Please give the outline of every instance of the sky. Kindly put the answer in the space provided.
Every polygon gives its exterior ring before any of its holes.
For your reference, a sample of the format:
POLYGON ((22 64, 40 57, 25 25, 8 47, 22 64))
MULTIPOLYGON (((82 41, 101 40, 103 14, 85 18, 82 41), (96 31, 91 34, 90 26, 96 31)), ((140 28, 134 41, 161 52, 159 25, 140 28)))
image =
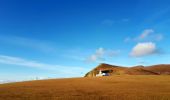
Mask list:
POLYGON ((0 0, 0 74, 0 81, 28 80, 38 78, 53 78, 76 77, 81 77, 86 73, 101 63, 105 63, 129 67, 131 66, 142 65, 148 66, 158 64, 170 64, 170 55, 169 57, 170 47, 169 45, 170 41, 170 0, 0 0))

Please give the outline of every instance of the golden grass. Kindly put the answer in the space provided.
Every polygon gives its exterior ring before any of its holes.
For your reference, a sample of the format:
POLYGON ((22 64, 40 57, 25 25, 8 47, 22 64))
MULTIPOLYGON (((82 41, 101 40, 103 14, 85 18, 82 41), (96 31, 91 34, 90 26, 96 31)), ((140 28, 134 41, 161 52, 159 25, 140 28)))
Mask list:
POLYGON ((0 100, 170 100, 170 76, 166 75, 116 75, 114 76, 107 77, 85 78, 79 78, 65 79, 47 80, 24 82, 5 84, 0 85, 0 100))

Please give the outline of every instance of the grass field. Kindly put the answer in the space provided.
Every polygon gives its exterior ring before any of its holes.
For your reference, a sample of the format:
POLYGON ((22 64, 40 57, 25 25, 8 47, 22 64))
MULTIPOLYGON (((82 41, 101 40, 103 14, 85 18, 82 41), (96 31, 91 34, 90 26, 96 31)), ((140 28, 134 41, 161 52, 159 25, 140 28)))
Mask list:
POLYGON ((117 75, 108 77, 84 78, 77 78, 63 79, 43 80, 27 82, 23 82, 4 84, 0 85, 0 100, 170 100, 170 76, 166 75, 117 75))

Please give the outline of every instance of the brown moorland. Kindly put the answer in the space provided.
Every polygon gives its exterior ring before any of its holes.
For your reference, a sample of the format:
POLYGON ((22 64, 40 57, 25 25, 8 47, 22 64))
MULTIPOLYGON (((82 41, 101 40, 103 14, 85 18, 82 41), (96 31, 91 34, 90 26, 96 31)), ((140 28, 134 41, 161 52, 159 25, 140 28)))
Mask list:
POLYGON ((103 63, 99 65, 90 71, 84 76, 87 77, 96 77, 96 76, 99 72, 101 70, 109 70, 112 72, 109 72, 109 76, 116 75, 170 75, 170 65, 168 64, 153 65, 151 66, 138 66, 128 67, 120 66, 112 65, 103 63))
POLYGON ((61 79, 41 80, 25 82, 2 84, 0 86, 0 100, 170 100, 170 76, 168 75, 113 75, 115 76, 101 77, 95 77, 77 78, 61 79))

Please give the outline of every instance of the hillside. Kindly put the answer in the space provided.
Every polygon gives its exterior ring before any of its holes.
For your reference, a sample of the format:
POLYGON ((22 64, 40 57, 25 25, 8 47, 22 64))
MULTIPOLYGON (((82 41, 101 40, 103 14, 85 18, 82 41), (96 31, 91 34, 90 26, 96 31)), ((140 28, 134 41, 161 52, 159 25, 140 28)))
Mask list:
POLYGON ((0 86, 0 100, 169 100, 170 98, 170 79, 168 75, 113 75, 115 76, 104 77, 82 78, 59 79, 44 80, 25 82, 2 84, 0 86))
POLYGON ((104 71, 102 70, 108 70, 109 76, 116 75, 170 75, 170 65, 166 64, 168 65, 163 64, 150 66, 138 66, 128 67, 118 66, 106 64, 103 63, 101 64, 86 74, 85 77, 96 77, 96 76, 99 72, 100 70, 104 71))

